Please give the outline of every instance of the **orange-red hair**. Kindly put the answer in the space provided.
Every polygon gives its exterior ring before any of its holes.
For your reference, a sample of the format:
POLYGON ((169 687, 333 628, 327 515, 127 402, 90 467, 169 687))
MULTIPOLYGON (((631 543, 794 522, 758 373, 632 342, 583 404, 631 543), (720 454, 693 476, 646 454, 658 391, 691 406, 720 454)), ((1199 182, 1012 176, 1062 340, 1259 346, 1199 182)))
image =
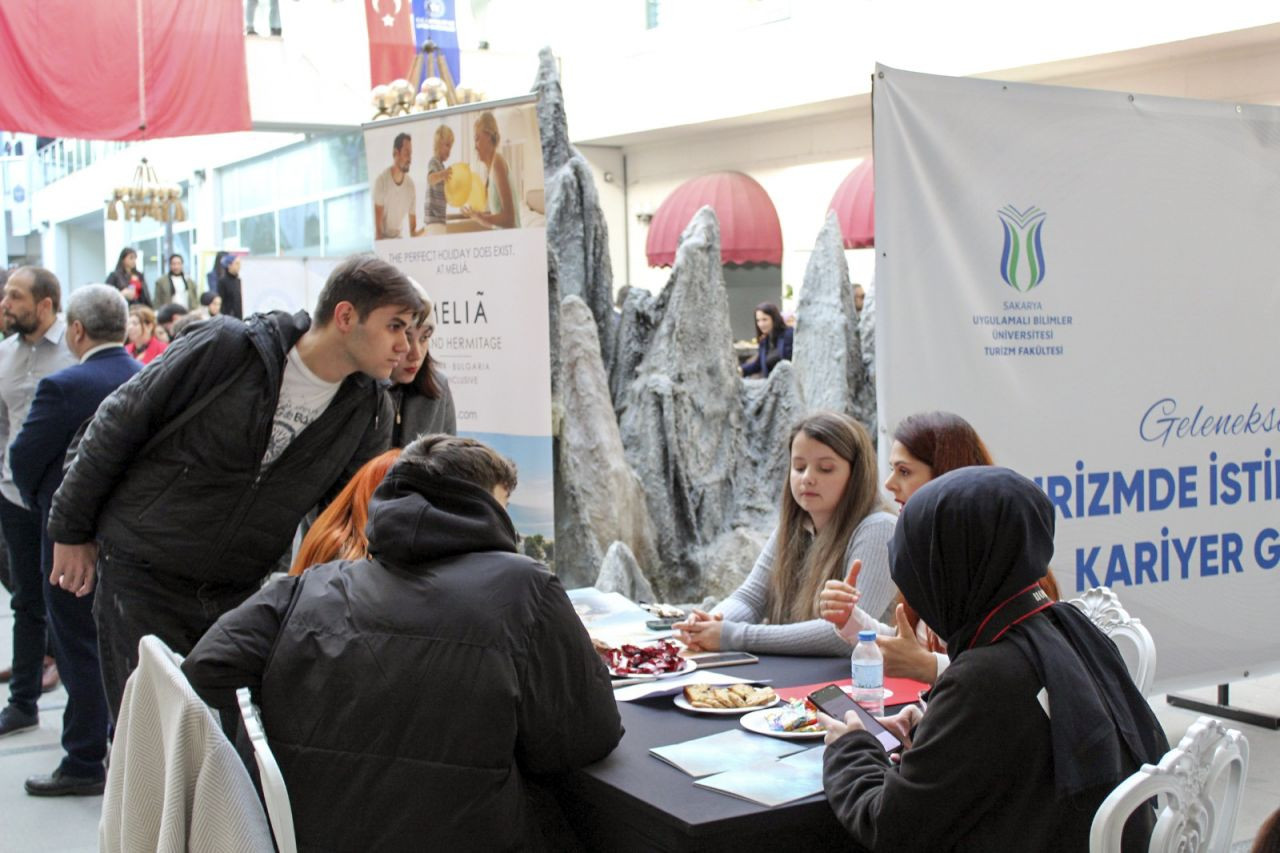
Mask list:
POLYGON ((368 541, 365 535, 369 503, 373 494, 399 456, 400 450, 394 448, 374 458, 361 467, 335 499, 319 516, 304 538, 290 570, 289 575, 298 575, 311 566, 339 559, 363 559, 367 554, 368 541))

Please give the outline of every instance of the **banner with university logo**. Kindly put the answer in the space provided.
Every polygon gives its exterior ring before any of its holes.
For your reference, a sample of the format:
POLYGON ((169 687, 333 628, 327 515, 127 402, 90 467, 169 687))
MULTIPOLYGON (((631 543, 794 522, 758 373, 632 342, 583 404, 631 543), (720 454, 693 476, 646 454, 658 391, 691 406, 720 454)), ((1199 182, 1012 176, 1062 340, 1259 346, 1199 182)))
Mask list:
POLYGON ((377 121, 364 126, 375 233, 374 251, 425 286, 435 306, 437 325, 429 350, 448 380, 456 407, 458 434, 483 440, 518 464, 520 484, 510 500, 509 515, 524 538, 525 553, 552 563, 554 538, 549 305, 541 145, 533 95, 377 121))
MULTIPOLYGON (((412 0, 414 16, 414 33, 417 50, 421 51, 424 44, 431 42, 436 46, 447 65, 454 85, 461 85, 460 68, 460 52, 456 27, 455 0, 412 0)), ((426 62, 421 70, 424 77, 427 73, 426 62)), ((417 87, 423 80, 410 81, 417 87)))
POLYGON ((1052 565, 1066 599, 1104 584, 1150 629, 1157 646, 1156 690, 1229 681, 1280 670, 1280 633, 1275 628, 1275 603, 1280 597, 1280 395, 1272 343, 1280 305, 1276 135, 1280 109, 983 80, 944 78, 880 67, 875 80, 877 377, 882 445, 900 419, 914 412, 947 409, 971 421, 998 462, 1035 479, 1057 507, 1056 551, 1052 565))

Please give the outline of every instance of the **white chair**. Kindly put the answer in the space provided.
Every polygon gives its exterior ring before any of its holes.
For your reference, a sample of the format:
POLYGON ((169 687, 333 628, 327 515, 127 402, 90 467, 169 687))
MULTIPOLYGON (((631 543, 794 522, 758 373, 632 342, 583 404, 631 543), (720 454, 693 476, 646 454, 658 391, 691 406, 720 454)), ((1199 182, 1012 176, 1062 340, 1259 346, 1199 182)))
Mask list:
POLYGON ((1124 823, 1134 810, 1152 798, 1157 798, 1157 819, 1149 847, 1149 851, 1202 851, 1206 853, 1229 853, 1248 768, 1248 742, 1238 730, 1227 729, 1223 721, 1202 715, 1188 730, 1177 747, 1167 752, 1158 765, 1146 765, 1119 785, 1101 804, 1092 824, 1090 836, 1090 853, 1120 853, 1124 823))
POLYGON ((1107 587, 1095 587, 1085 592, 1082 597, 1070 600, 1070 604, 1081 610, 1100 630, 1117 643, 1134 682, 1144 696, 1148 695, 1155 676, 1157 656, 1154 641, 1149 631, 1137 618, 1130 616, 1120 603, 1115 593, 1107 587), (1130 646, 1127 655, 1125 645, 1130 646))
POLYGON ((270 824, 276 843, 278 853, 296 853, 296 842, 290 802, 284 779, 278 764, 268 745, 258 709, 252 702, 249 688, 239 688, 236 694, 245 726, 253 747, 270 824))

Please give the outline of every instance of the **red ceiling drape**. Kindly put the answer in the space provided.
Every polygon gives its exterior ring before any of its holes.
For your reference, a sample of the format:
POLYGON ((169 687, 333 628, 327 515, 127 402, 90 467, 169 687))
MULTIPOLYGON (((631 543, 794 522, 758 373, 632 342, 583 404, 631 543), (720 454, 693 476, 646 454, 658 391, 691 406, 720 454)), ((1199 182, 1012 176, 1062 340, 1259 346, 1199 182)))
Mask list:
POLYGON ((243 32, 242 0, 202 0, 193 3, 174 0, 1 0, 0 15, 0 129, 46 136, 91 139, 128 140, 248 130, 251 126, 243 32))

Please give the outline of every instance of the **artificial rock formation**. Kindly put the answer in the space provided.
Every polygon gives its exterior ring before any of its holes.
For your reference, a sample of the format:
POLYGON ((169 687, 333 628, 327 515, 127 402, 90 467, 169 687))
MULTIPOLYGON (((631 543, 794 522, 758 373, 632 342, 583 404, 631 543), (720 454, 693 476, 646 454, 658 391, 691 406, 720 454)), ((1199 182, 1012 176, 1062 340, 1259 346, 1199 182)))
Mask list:
POLYGON ((807 266, 798 304, 793 359, 805 407, 810 411, 827 410, 848 413, 863 419, 853 408, 858 389, 866 383, 859 333, 858 321, 839 224, 835 212, 829 212, 807 266))
POLYGON ((549 47, 540 52, 540 66, 534 89, 539 95, 537 107, 545 173, 546 227, 548 246, 556 257, 561 297, 578 296, 588 305, 593 315, 605 368, 607 373, 614 353, 615 319, 612 298, 612 273, 608 245, 608 230, 589 165, 570 143, 558 71, 549 47))
POLYGON ((593 586, 601 592, 617 592, 636 602, 644 601, 651 602, 655 601, 654 591, 646 578, 630 548, 624 542, 614 542, 608 548, 593 586))
POLYGON ((576 296, 567 296, 560 305, 560 398, 563 414, 557 447, 556 532, 556 571, 567 588, 593 584, 609 546, 616 541, 625 543, 642 565, 652 567, 658 563, 653 528, 641 483, 626 461, 601 361, 593 316, 585 303, 576 296))
POLYGON ((781 490, 787 482, 789 463, 789 450, 786 445, 791 426, 806 413, 797 385, 797 371, 791 362, 778 362, 765 381, 748 380, 741 382, 741 401, 743 409, 745 437, 743 454, 739 459, 735 481, 737 492, 734 524, 768 532, 776 522, 781 490))
POLYGON ((733 354, 727 297, 721 269, 719 227, 713 210, 706 206, 696 213, 682 236, 672 275, 663 295, 656 329, 625 395, 625 408, 621 416, 621 435, 628 459, 645 486, 662 562, 649 576, 658 592, 670 600, 688 600, 702 593, 702 550, 732 526, 736 499, 735 472, 742 453, 742 416, 737 365, 733 354))
POLYGON ((626 407, 626 394, 651 343, 665 306, 665 300, 662 295, 655 297, 644 289, 629 286, 624 289, 621 312, 610 371, 610 387, 615 410, 620 419, 626 407))

